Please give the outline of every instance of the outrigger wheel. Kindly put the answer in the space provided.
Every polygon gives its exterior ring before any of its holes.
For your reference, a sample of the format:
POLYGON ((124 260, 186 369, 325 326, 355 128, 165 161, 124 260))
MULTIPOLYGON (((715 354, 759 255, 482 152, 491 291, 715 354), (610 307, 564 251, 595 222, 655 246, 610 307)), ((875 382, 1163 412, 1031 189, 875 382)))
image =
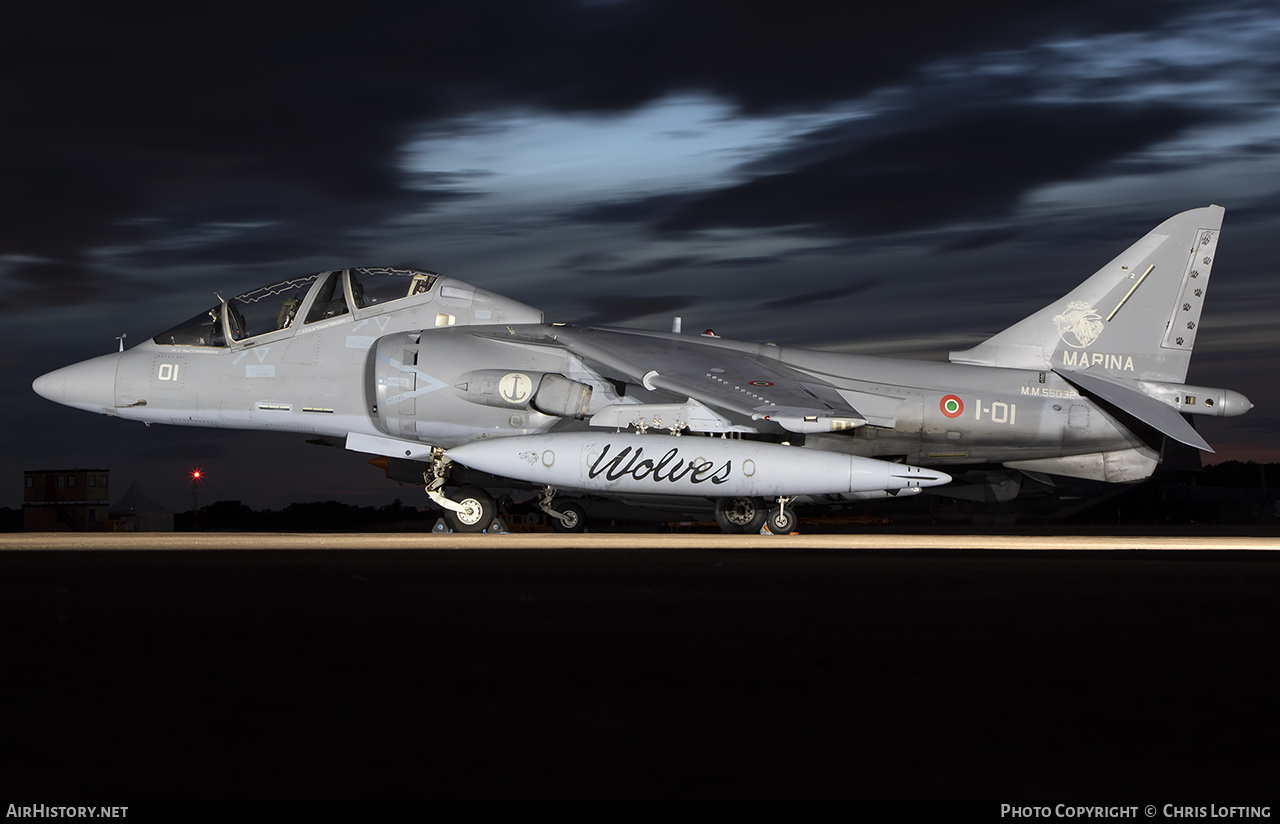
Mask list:
POLYGON ((444 515, 454 532, 481 532, 492 523, 497 514, 497 508, 494 499, 481 489, 473 486, 465 486, 449 497, 463 507, 463 511, 454 511, 446 509, 444 515))

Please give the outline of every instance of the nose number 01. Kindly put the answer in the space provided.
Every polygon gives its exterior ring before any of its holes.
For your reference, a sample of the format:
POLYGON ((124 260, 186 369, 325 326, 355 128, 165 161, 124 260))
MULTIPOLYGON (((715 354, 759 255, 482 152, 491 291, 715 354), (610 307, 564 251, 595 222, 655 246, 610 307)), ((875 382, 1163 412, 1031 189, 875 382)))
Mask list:
POLYGON ((160 363, 158 366, 157 379, 161 381, 177 381, 178 379, 180 364, 160 363))

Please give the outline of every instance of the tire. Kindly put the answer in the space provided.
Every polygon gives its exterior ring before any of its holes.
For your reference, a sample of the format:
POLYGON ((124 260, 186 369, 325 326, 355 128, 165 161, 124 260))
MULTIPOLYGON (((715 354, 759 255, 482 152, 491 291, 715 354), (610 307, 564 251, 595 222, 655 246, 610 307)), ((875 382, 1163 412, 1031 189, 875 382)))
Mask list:
POLYGON ((716 499, 715 514, 717 523, 724 532, 729 534, 758 533, 765 522, 768 513, 767 504, 762 498, 741 496, 716 499))
POLYGON ((798 520, 793 510, 785 508, 780 513, 778 509, 770 508, 766 521, 771 533, 785 535, 795 531, 798 524, 798 520))
POLYGON ((445 510, 445 518, 455 532, 481 532, 491 525, 497 513, 494 499, 478 487, 469 486, 461 488, 449 497, 467 509, 463 512, 445 510))
POLYGON ((556 505, 556 509, 566 516, 567 522, 553 516, 548 516, 552 532, 570 533, 585 532, 587 524, 584 507, 571 501, 556 505))

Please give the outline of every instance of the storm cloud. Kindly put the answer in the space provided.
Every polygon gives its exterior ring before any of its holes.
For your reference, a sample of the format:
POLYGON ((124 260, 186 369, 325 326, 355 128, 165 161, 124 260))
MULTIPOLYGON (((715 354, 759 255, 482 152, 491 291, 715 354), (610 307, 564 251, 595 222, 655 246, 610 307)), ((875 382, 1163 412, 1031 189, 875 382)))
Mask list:
MULTIPOLYGON (((736 2, 496 0, 408 5, 389 13, 347 7, 341 15, 266 8, 68 11, 45 4, 13 13, 3 58, 0 253, 8 429, 29 434, 12 463, 110 462, 111 422, 51 408, 27 388, 36 373, 104 351, 125 328, 138 340, 207 306, 213 293, 343 264, 407 265, 446 271, 575 321, 618 323, 679 313, 708 319, 722 334, 796 343, 899 338, 905 312, 933 338, 969 341, 1002 328, 1047 295, 1058 295, 1167 216, 1212 201, 1229 208, 1216 289, 1275 300, 1267 281, 1280 214, 1280 61, 1273 47, 1280 16, 1270 5, 1234 0, 1212 6, 1179 0, 755 5, 736 2), (1034 278, 995 288, 1030 250, 1038 257, 1034 278)), ((1212 342, 1215 305, 1234 341, 1267 339, 1255 307, 1209 301, 1202 341, 1212 342)), ((1280 425, 1243 368, 1211 379, 1257 396, 1248 436, 1259 450, 1280 425)), ((144 450, 147 437, 196 446, 212 440, 151 432, 121 440, 144 450)), ((262 488, 234 495, 256 506, 293 492, 262 488)), ((334 450, 302 450, 288 459, 319 468, 334 450)), ((233 462, 237 452, 227 448, 209 460, 233 462)))

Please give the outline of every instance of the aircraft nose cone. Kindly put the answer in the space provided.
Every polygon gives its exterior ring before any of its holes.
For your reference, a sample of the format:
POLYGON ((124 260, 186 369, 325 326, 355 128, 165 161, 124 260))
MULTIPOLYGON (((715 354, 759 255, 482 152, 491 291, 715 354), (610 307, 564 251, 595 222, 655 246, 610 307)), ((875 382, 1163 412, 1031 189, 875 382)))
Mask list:
POLYGON ((115 414, 115 385, 119 353, 112 353, 55 370, 36 378, 32 385, 34 392, 49 400, 86 411, 110 414, 115 414))

